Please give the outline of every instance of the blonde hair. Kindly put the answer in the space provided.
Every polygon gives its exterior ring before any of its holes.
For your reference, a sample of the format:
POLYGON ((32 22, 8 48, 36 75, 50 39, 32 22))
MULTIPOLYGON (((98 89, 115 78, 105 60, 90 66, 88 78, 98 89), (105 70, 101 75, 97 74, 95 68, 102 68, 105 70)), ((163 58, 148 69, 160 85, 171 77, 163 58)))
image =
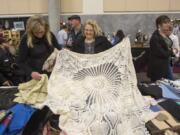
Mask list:
POLYGON ((35 15, 35 16, 30 17, 27 22, 26 28, 27 38, 27 44, 29 48, 33 48, 33 33, 39 31, 39 30, 42 25, 45 29, 45 36, 47 40, 49 45, 52 45, 52 37, 49 26, 48 24, 42 16, 35 15))
MULTIPOLYGON (((87 20, 84 25, 84 29, 86 26, 87 25, 91 25, 93 29, 94 33, 94 37, 100 36, 104 35, 102 34, 102 30, 99 26, 95 20, 87 20)), ((84 32, 83 33, 84 35, 84 32)))

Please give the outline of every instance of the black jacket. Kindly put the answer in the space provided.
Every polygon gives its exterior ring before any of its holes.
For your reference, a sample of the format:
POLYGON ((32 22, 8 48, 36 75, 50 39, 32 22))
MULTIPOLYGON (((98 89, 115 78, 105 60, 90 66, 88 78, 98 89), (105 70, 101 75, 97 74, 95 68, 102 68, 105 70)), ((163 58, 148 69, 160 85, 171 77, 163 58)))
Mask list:
POLYGON ((82 29, 82 25, 78 33, 77 32, 76 34, 74 29, 70 30, 70 33, 68 35, 68 40, 67 41, 71 41, 71 45, 68 44, 68 42, 66 43, 66 47, 70 49, 72 49, 73 46, 77 44, 80 39, 82 39, 83 35, 82 29))
POLYGON ((172 54, 171 50, 169 50, 168 46, 161 35, 159 33, 157 29, 153 34, 150 40, 150 55, 148 67, 148 77, 150 77, 152 81, 154 81, 158 80, 162 78, 167 78, 168 72, 168 66, 170 63, 170 58, 172 54))
MULTIPOLYGON (((106 37, 102 36, 99 36, 95 38, 95 42, 94 53, 98 53, 106 50, 112 47, 111 43, 108 41, 106 37)), ((85 41, 85 37, 83 37, 76 43, 78 44, 73 45, 72 50, 73 51, 75 52, 84 54, 85 52, 85 43, 84 45, 85 41)))
POLYGON ((15 57, 10 53, 8 49, 4 49, 0 48, 0 85, 3 85, 4 82, 7 81, 11 82, 11 85, 18 85, 18 84, 23 82, 25 79, 25 75, 22 69, 16 64, 15 57))
POLYGON ((24 69, 28 77, 30 77, 31 73, 34 71, 41 73, 43 73, 42 68, 43 65, 46 60, 50 55, 53 52, 54 48, 55 47, 59 49, 60 49, 57 41, 54 35, 52 33, 52 46, 47 44, 49 43, 48 42, 46 38, 44 37, 40 39, 35 37, 33 37, 33 48, 29 48, 27 45, 27 35, 24 35, 22 39, 19 47, 19 51, 18 62, 23 69, 24 69))
POLYGON ((4 49, 0 48, 0 83, 2 86, 2 82, 3 83, 8 80, 9 80, 9 79, 12 75, 11 65, 15 62, 13 61, 15 61, 13 56, 9 53, 7 49, 4 49))
POLYGON ((77 44, 78 40, 79 40, 83 37, 83 33, 82 30, 83 32, 82 28, 83 26, 81 24, 81 27, 78 33, 75 33, 75 30, 73 28, 72 30, 70 34, 70 35, 72 39, 72 45, 77 44))

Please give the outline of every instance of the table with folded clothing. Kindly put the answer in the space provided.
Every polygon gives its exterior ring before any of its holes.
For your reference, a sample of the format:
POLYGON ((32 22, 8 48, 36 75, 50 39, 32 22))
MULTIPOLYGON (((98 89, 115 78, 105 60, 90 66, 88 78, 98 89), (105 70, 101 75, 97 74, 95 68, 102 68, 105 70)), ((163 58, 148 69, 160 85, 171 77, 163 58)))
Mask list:
MULTIPOLYGON (((55 124, 57 123, 58 126, 58 120, 57 122, 51 117, 56 117, 50 109, 46 106, 37 106, 44 101, 47 95, 47 83, 48 79, 46 75, 43 75, 41 80, 40 81, 34 80, 32 80, 28 82, 20 84, 17 88, 17 86, 4 87, 0 87, 0 135, 33 135, 42 134, 45 130, 49 131, 51 127, 53 127, 49 125, 55 124)), ((58 133, 60 131, 55 131, 55 129, 54 129, 50 131, 52 132, 56 132, 58 133)), ((54 125, 53 128, 55 127, 57 125, 54 125)))
MULTIPOLYGON (((8 110, 0 113, 1 118, 5 118, 2 116, 7 116, 5 120, 11 124, 9 125, 17 125, 16 122, 21 122, 10 131, 14 132, 19 133, 23 132, 22 135, 33 135, 40 132, 46 124, 53 112, 46 106, 41 109, 40 105, 46 98, 47 94, 51 94, 52 94, 52 90, 48 93, 47 88, 48 80, 47 76, 43 75, 40 81, 32 80, 29 82, 19 85, 17 91, 17 87, 12 93, 7 88, 6 90, 12 94, 7 94, 7 92, 3 89, 1 90, 6 92, 0 92, 2 99, 0 99, 0 105, 4 102, 4 107, 0 108, 8 110), (16 120, 12 120, 13 115, 16 116, 16 120), (8 98, 8 105, 6 106, 5 102, 8 98), (19 118, 24 121, 17 121, 18 117, 19 118), (14 101, 19 103, 14 105, 14 101), (14 95, 17 95, 16 99, 14 95)), ((153 120, 150 115, 146 115, 149 121, 146 123, 146 128, 145 127, 145 123, 136 123, 137 118, 142 111, 147 110, 149 113, 149 106, 143 106, 143 110, 138 110, 134 113, 131 121, 130 126, 133 125, 133 122, 141 125, 137 127, 135 124, 134 127, 138 130, 142 128, 146 129, 147 128, 152 135, 163 135, 166 131, 166 134, 171 135, 177 135, 173 132, 180 134, 180 123, 178 122, 180 119, 180 115, 179 97, 179 81, 175 82, 167 80, 162 80, 157 84, 138 84, 140 92, 144 95, 153 97, 156 104, 151 105, 150 109, 155 112, 160 112, 158 116, 155 119, 153 114, 153 120)), ((129 78, 125 80, 127 85, 124 84, 121 93, 117 94, 122 96, 124 91, 133 90, 128 92, 134 97, 127 100, 125 92, 124 94, 128 104, 143 103, 145 98, 140 95, 138 90, 136 86, 136 79, 134 69, 130 60, 132 59, 127 47, 128 44, 116 46, 112 51, 113 53, 104 54, 103 57, 99 57, 108 62, 110 61, 105 56, 109 56, 109 54, 118 54, 114 59, 118 60, 119 68, 126 68, 120 72, 129 71, 122 77, 127 77, 127 73, 129 76, 129 78), (119 55, 122 54, 117 51, 118 47, 122 52, 126 52, 126 55, 119 61, 119 55), (133 79, 135 80, 128 87, 129 82, 133 79), (123 61, 124 63, 123 67, 119 64, 123 61), (127 56, 129 61, 124 60, 127 56), (141 98, 141 100, 132 100, 137 99, 141 98), (129 64, 130 61, 130 65, 131 66, 126 66, 129 64), (129 87, 127 89, 123 89, 123 88, 129 87)), ((64 62, 68 63, 66 58, 71 58, 71 56, 77 56, 72 58, 72 62, 78 58, 82 60, 84 60, 85 57, 82 59, 75 53, 72 53, 67 50, 61 51, 61 56, 58 62, 64 62)), ((72 80, 64 84, 66 91, 60 90, 62 91, 66 99, 69 95, 71 90, 78 97, 80 91, 77 88, 75 92, 74 89, 68 89, 70 83, 75 82, 72 80)), ((56 105, 51 103, 55 103, 54 102, 50 102, 52 98, 55 99, 57 98, 52 97, 58 95, 55 90, 53 96, 49 96, 49 102, 53 107, 62 103, 61 100, 55 100, 56 105)), ((56 88, 61 81, 57 80, 52 77, 51 84, 52 88, 56 88)), ((0 132, 4 132, 5 128, 4 124, 1 120, 0 125, 0 132)), ((97 67, 112 67, 112 64, 106 63, 101 65, 97 67)), ((60 73, 59 68, 65 68, 69 68, 69 66, 59 66, 58 64, 58 68, 54 68, 59 71, 53 74, 60 73)), ((92 60, 101 62, 101 60, 97 60, 97 57, 93 57, 85 56, 89 61, 90 57, 92 60)), ((80 70, 80 74, 75 74, 75 77, 81 79, 81 75, 84 71, 80 70)), ((107 121, 110 126, 109 118, 115 118, 112 112, 108 112, 114 117, 107 117, 107 121)), ((119 103, 123 103, 123 104, 127 109, 127 105, 122 102, 126 100, 121 99, 119 103)), ((87 73, 90 69, 93 71, 97 69, 97 68, 88 68, 87 73)), ((65 73, 73 70, 64 70, 65 73)), ((71 109, 77 109, 78 106, 73 106, 75 107, 71 109)), ((116 118, 111 120, 116 123, 116 118)), ((114 70, 119 72, 115 66, 114 70)), ((75 86, 78 87, 77 80, 75 86)), ((123 85, 118 85, 117 89, 123 85)), ((72 113, 75 115, 80 115, 77 113, 72 113)), ((126 127, 121 130, 126 131, 126 127)), ((87 86, 90 88, 93 86, 89 85, 87 86)), ((126 114, 127 118, 131 116, 126 114)), ((10 135, 9 132, 4 135, 10 135)), ((73 68, 74 64, 70 63, 73 68)), ((88 84, 87 80, 83 81, 88 84)), ((61 122, 63 120, 61 114, 61 122)), ((59 91, 58 96, 61 96, 59 91)), ((125 111, 123 107, 123 114, 125 111)), ((146 135, 149 133, 145 131, 146 135)), ((73 128, 72 125, 69 129, 73 128)), ((103 135, 101 134, 94 134, 97 135, 103 135)), ((122 83, 122 80, 118 81, 122 83)), ((82 117, 85 119, 88 117, 82 117)), ((120 125, 119 128, 123 128, 120 125)), ((92 114, 91 112, 87 114, 92 114)), ((73 129, 76 130, 76 127, 73 129)), ((77 122, 75 118, 75 122, 77 122)), ((119 76, 116 77, 119 78, 119 76)), ((114 95, 114 93, 111 94, 114 95)), ((80 112, 83 113, 83 111, 80 112)), ((111 130, 114 131, 114 129, 111 130)))
MULTIPOLYGON (((164 80, 159 81, 159 83, 155 84, 146 84, 144 83, 138 84, 138 87, 142 94, 142 95, 154 97, 158 103, 157 105, 152 105, 150 108, 155 112, 160 111, 160 114, 154 119, 146 123, 146 126, 149 131, 152 135, 163 135, 165 131, 166 132, 170 132, 169 135, 173 131, 177 133, 178 134, 180 134, 180 104, 180 90, 178 86, 180 81, 180 80, 174 81, 164 80)), ((37 124, 34 125, 38 125, 36 118, 37 119, 42 122, 43 121, 48 119, 42 117, 46 116, 51 115, 52 112, 49 112, 49 114, 45 114, 50 110, 46 107, 38 111, 35 111, 35 109, 30 107, 23 104, 17 104, 16 107, 13 107, 15 103, 13 101, 15 97, 15 93, 17 95, 18 90, 17 87, 1 87, 0 90, 0 110, 8 109, 16 113, 16 118, 19 118, 19 113, 17 108, 21 108, 21 112, 23 110, 27 112, 28 110, 28 116, 27 113, 20 113, 22 118, 23 116, 28 118, 22 120, 19 126, 24 126, 22 125, 25 120, 29 120, 26 126, 26 128, 25 132, 29 132, 29 129, 36 128, 31 125, 36 121, 37 124)), ((8 110, 5 114, 5 112, 1 111, 0 114, 0 119, 4 115, 9 115, 9 120, 12 116, 12 114, 8 110)), ((2 128, 0 125, 0 132, 2 128)), ((19 131, 18 129, 16 132, 19 131)))
MULTIPOLYGON (((142 94, 142 95, 149 96, 155 98, 158 104, 155 105, 151 107, 152 110, 156 112, 157 111, 161 113, 154 119, 146 123, 146 126, 152 135, 162 135, 168 130, 176 132, 177 134, 178 135, 180 134, 180 80, 172 81, 165 79, 161 80, 160 80, 155 84, 156 83, 151 84, 147 84, 143 83, 138 84, 138 87, 142 94)), ((176 133, 172 134, 173 135, 176 133)))

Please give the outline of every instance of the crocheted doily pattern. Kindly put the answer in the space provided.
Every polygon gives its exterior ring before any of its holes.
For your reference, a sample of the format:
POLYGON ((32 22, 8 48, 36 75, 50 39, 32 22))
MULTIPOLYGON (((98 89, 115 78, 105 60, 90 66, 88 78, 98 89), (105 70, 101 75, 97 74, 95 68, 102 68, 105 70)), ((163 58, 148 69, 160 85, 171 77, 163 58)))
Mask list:
POLYGON ((108 50, 97 54, 89 55, 75 53, 68 50, 63 50, 59 52, 56 63, 49 81, 47 105, 51 108, 54 113, 60 114, 60 127, 70 135, 148 135, 144 124, 145 118, 147 119, 151 116, 145 101, 139 92, 137 86, 137 82, 134 67, 132 61, 131 51, 129 39, 125 38, 122 42, 108 50))

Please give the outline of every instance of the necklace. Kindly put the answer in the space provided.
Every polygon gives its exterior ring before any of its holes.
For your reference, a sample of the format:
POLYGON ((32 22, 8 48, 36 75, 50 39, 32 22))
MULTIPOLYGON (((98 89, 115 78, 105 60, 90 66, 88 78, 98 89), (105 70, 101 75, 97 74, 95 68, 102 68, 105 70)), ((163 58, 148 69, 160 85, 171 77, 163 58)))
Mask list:
POLYGON ((95 39, 92 39, 88 40, 90 39, 85 39, 85 43, 91 43, 95 41, 95 39))

